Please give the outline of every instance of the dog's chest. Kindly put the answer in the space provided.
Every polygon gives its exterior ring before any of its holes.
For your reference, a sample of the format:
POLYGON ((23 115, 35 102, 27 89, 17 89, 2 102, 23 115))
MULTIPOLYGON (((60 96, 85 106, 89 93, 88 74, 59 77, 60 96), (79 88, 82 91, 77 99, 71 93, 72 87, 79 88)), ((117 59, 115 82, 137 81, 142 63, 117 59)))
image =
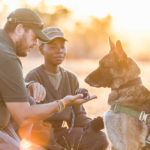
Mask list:
POLYGON ((132 108, 138 111, 144 111, 148 113, 150 113, 150 92, 142 85, 134 85, 136 86, 132 86, 117 90, 112 90, 110 94, 109 93, 108 104, 111 105, 118 104, 132 108))
MULTIPOLYGON (((109 136, 110 141, 111 141, 113 146, 119 150, 125 150, 129 149, 125 146, 129 145, 133 146, 133 147, 139 143, 141 143, 143 146, 145 143, 145 139, 147 135, 148 129, 146 125, 140 121, 133 117, 129 115, 122 113, 116 113, 111 110, 110 110, 105 113, 105 115, 104 120, 108 136, 109 136)), ((130 150, 134 148, 129 148, 130 150)))

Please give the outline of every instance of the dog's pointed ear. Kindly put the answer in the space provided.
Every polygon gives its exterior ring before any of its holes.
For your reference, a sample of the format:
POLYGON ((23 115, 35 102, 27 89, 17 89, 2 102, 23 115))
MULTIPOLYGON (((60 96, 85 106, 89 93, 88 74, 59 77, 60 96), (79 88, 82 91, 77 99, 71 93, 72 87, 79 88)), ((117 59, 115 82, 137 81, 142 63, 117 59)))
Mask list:
POLYGON ((123 51, 122 45, 120 40, 117 40, 116 45, 116 46, 118 50, 123 51))
POLYGON ((117 40, 116 44, 117 50, 121 51, 119 52, 124 52, 125 53, 122 47, 121 41, 119 40, 117 40))
POLYGON ((125 56, 123 57, 127 58, 127 56, 125 52, 122 47, 121 41, 119 40, 117 40, 116 45, 117 51, 120 52, 118 53, 123 55, 121 56, 125 56))
POLYGON ((110 38, 109 36, 109 41, 110 49, 111 51, 115 49, 115 45, 110 38))

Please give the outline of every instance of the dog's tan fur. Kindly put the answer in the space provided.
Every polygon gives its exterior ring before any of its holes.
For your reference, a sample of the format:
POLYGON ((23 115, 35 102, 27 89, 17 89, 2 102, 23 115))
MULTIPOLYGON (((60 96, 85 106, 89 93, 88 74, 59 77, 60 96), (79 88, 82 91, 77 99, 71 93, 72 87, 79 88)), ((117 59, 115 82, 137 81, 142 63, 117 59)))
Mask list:
MULTIPOLYGON (((146 113, 150 113, 150 92, 144 87, 140 81, 139 74, 140 74, 140 70, 135 61, 127 56, 122 47, 120 41, 118 41, 114 44, 110 40, 110 45, 111 49, 109 53, 102 58, 99 63, 99 67, 94 71, 90 74, 88 76, 85 81, 92 86, 97 87, 107 87, 111 88, 111 92, 109 96, 108 102, 110 105, 117 104, 128 107, 140 112, 145 111, 146 113), (128 85, 129 81, 139 81, 134 83, 128 85)), ((105 117, 104 119, 107 131, 108 136, 112 144, 112 150, 141 150, 145 145, 145 140, 148 133, 148 127, 145 123, 138 120, 138 119, 124 113, 116 113, 110 109, 109 111, 105 113, 105 117)))

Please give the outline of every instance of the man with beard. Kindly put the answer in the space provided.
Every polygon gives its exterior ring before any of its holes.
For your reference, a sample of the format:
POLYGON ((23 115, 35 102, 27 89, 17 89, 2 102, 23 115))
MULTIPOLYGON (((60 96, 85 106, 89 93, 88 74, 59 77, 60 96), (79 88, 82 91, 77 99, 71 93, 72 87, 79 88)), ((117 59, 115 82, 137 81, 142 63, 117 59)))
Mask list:
MULTIPOLYGON (((46 118, 57 112, 61 111, 67 107, 67 106, 79 104, 86 102, 83 98, 83 94, 79 94, 74 96, 67 96, 59 100, 50 103, 44 104, 34 105, 30 105, 28 101, 28 96, 23 77, 21 63, 18 57, 22 57, 26 56, 28 51, 36 44, 37 38, 44 42, 48 42, 49 40, 47 36, 42 32, 43 23, 40 18, 38 14, 30 9, 25 8, 21 8, 14 11, 7 17, 7 21, 5 25, 3 30, 0 30, 0 90, 0 150, 20 150, 20 140, 15 132, 15 131, 10 123, 10 117, 12 117, 15 122, 21 127, 25 125, 33 123, 46 118)), ((43 95, 38 96, 40 97, 44 97, 44 92, 43 95)), ((36 99, 39 98, 32 96, 36 99)), ((35 94, 36 97, 39 94, 35 94)))
MULTIPOLYGON (((48 27, 43 30, 44 33, 46 33, 50 41, 47 43, 39 41, 39 47, 40 51, 44 58, 44 64, 41 65, 28 73, 25 79, 27 82, 31 81, 35 81, 41 83, 46 89, 46 97, 43 103, 47 103, 52 102, 56 99, 60 99, 68 94, 71 95, 75 94, 75 91, 79 88, 79 84, 76 76, 71 72, 60 66, 64 60, 67 52, 66 46, 65 45, 66 39, 63 32, 59 28, 53 27, 48 27)), ((82 105, 77 106, 69 107, 62 112, 58 113, 47 119, 47 121, 51 123, 54 130, 54 134, 56 139, 58 143, 67 149, 81 150, 106 150, 108 143, 105 134, 99 130, 103 128, 103 124, 100 117, 93 120, 87 117, 84 109, 82 105), (69 129, 63 128, 63 122, 67 122, 69 129)))

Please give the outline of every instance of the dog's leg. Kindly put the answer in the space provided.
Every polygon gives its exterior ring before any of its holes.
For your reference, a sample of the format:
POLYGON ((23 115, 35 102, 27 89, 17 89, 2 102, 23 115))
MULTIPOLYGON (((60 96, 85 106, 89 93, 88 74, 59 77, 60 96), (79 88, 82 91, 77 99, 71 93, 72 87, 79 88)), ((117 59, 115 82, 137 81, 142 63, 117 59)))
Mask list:
POLYGON ((107 134, 111 142, 112 146, 112 150, 114 149, 115 150, 126 150, 125 146, 124 133, 122 131, 122 126, 123 122, 122 117, 119 113, 114 113, 114 112, 110 110, 111 111, 106 112, 105 115, 104 120, 107 132, 107 134))

